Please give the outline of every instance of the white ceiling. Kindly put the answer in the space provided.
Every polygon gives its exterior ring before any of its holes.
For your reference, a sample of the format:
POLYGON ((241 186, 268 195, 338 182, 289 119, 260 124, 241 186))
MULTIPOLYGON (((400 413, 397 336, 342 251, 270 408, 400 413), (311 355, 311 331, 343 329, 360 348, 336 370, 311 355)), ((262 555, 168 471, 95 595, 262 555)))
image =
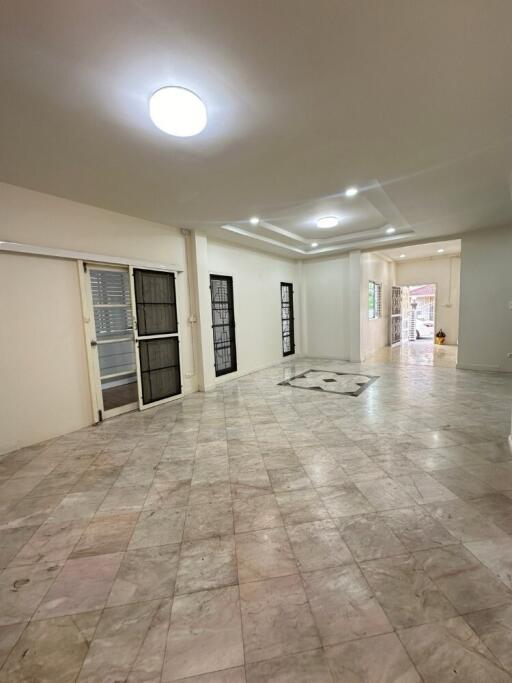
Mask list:
POLYGON ((0 7, 0 75, 2 82, 0 113, 0 180, 179 227, 200 228, 216 236, 294 257, 320 253, 458 235, 468 230, 512 223, 510 180, 512 168, 512 89, 510 85, 512 4, 509 0, 385 0, 285 0, 256 2, 249 0, 49 0, 6 0, 0 7), (192 139, 171 138, 155 128, 147 115, 147 96, 163 85, 182 85, 202 96, 210 118, 206 131, 192 139), (341 216, 337 230, 319 231, 312 226, 323 211, 341 216), (362 188, 358 197, 348 201, 342 194, 351 184, 362 188), (256 214, 264 221, 256 230, 247 220, 256 214), (384 234, 389 223, 398 229, 394 236, 384 234))
POLYGON ((439 258, 459 255, 461 252, 461 240, 457 239, 455 240, 446 240, 433 243, 420 244, 396 248, 392 248, 384 250, 380 250, 378 253, 395 261, 400 262, 416 259, 429 258, 439 258), (439 249, 443 249, 443 253, 439 253, 439 249))

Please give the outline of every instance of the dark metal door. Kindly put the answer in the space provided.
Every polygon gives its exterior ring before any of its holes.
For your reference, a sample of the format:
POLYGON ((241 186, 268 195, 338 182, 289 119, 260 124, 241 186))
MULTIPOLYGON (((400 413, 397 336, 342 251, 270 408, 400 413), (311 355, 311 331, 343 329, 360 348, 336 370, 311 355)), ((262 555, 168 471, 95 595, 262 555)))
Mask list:
POLYGON ((294 328, 294 313, 293 290, 293 285, 290 283, 281 283, 281 311, 282 333, 282 342, 283 356, 291 355, 295 353, 294 328))
POLYGON ((212 309, 212 322, 216 377, 237 371, 234 309, 233 300, 233 281, 231 276, 210 275, 210 282, 212 309))
POLYGON ((141 408, 146 407, 151 404, 163 402, 182 394, 175 278, 175 273, 140 269, 133 269, 137 335, 139 383, 140 387, 139 404, 141 408))

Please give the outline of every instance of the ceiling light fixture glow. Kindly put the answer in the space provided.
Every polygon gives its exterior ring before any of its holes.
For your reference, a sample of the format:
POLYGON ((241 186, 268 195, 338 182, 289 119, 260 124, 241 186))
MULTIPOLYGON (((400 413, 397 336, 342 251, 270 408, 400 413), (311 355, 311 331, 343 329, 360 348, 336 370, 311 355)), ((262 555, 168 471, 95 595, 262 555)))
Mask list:
POLYGON ((250 223, 255 226, 258 225, 260 220, 259 217, 255 216, 254 216, 250 218, 250 223))
POLYGON ((400 254, 400 258, 405 258, 405 254, 400 254))
POLYGON ((386 234, 394 234, 396 231, 397 230, 393 227, 391 226, 386 229, 386 234))
POLYGON ((339 220, 337 217, 333 216, 320 217, 322 218, 317 219, 316 224, 317 228, 324 229, 333 228, 338 226, 339 220))
POLYGON ((205 105, 199 97, 191 91, 182 87, 171 86, 158 89, 149 99, 149 114, 155 126, 167 134, 179 137, 188 137, 196 135, 203 131, 207 123, 207 113, 205 105))
POLYGON ((444 251, 444 248, 441 248, 436 251, 439 253, 444 253, 445 249, 444 251))
POLYGON ((351 198, 349 197, 353 197, 357 195, 359 191, 358 188, 354 187, 349 187, 345 192, 345 196, 351 198))
POLYGON ((311 247, 315 248, 318 247, 318 243, 316 242, 312 242, 311 245, 311 247))

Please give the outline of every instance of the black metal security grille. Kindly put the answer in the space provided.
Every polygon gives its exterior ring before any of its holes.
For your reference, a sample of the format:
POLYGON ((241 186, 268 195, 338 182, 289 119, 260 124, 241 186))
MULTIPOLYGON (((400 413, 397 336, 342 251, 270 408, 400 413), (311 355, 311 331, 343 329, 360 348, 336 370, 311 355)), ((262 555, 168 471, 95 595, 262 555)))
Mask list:
POLYGON ((294 318, 293 295, 293 285, 290 283, 281 283, 281 311, 282 333, 282 340, 283 356, 291 355, 295 353, 294 330, 294 318))
POLYGON ((142 399, 144 405, 160 401, 181 394, 181 382, 177 315, 175 278, 174 273, 139 269, 134 269, 134 278, 135 300, 137 315, 137 340, 139 353, 142 399))
POLYGON ((146 404, 161 400, 181 393, 181 383, 179 357, 179 342, 177 337, 166 337, 157 339, 139 340, 140 368, 141 372, 143 404, 146 404))
POLYGON ((134 269, 135 296, 137 309, 138 332, 139 336, 144 336, 177 333, 177 322, 175 280, 174 273, 134 269))
POLYGON ((237 369, 234 310, 233 303, 233 284, 232 277, 226 276, 210 275, 210 282, 212 309, 212 321, 216 377, 238 370, 237 369))

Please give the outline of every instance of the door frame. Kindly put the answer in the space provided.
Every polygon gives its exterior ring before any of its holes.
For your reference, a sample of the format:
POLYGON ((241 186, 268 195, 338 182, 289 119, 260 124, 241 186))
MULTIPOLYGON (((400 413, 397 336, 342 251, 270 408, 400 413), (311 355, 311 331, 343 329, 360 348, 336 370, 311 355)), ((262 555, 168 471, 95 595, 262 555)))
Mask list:
POLYGON ((281 337, 282 357, 287 357, 295 354, 295 322, 294 283, 281 281, 280 286, 280 303, 281 325, 281 337), (282 315, 283 309, 283 304, 282 295, 283 287, 287 287, 289 294, 289 308, 290 316, 289 320, 291 323, 289 335, 290 343, 290 351, 286 352, 284 350, 283 319, 282 315))
POLYGON ((106 263, 97 261, 77 260, 77 264, 82 308, 82 312, 90 393, 94 425, 106 419, 139 409, 143 410, 169 402, 183 397, 182 356, 179 308, 180 271, 171 269, 157 267, 106 263), (98 354, 93 343, 96 336, 90 279, 87 271, 88 267, 106 270, 123 270, 128 271, 136 368, 138 401, 105 411, 103 401, 98 354), (133 273, 133 269, 142 270, 159 271, 173 273, 175 277, 176 313, 178 332, 170 335, 158 335, 143 337, 141 339, 164 338, 170 336, 178 337, 178 347, 180 371, 181 392, 177 395, 147 404, 142 404, 142 388, 137 327, 137 319, 133 273))
POLYGON ((182 355, 182 347, 180 335, 180 320, 178 303, 180 299, 178 295, 178 279, 179 271, 169 269, 134 266, 129 265, 130 291, 132 306, 134 338, 136 350, 135 354, 136 358, 137 387, 138 391, 138 408, 140 411, 167 403, 178 399, 183 398, 182 355), (134 270, 158 271, 168 273, 172 273, 174 276, 176 307, 177 332, 157 335, 139 336, 138 331, 137 314, 134 279, 134 270), (142 384, 142 376, 140 362, 140 341, 148 341, 154 339, 163 339, 173 337, 177 337, 181 393, 146 404, 143 403, 142 384))
MULTIPOLYGON (((104 409, 103 395, 101 387, 101 375, 99 365, 99 358, 96 343, 96 332, 89 272, 90 269, 107 270, 117 271, 121 270, 129 273, 129 267, 124 265, 115 265, 111 263, 103 263, 78 260, 78 266, 86 347, 90 391, 93 411, 93 419, 95 423, 135 410, 138 402, 134 402, 108 410, 104 409)), ((137 352, 134 337, 134 349, 136 358, 137 352)), ((132 302, 132 320, 134 314, 132 302)))
MULTIPOLYGON (((438 317, 438 313, 437 309, 438 305, 438 286, 436 282, 426 282, 428 283, 410 284, 400 285, 401 288, 408 288, 410 296, 410 287, 420 287, 432 285, 434 288, 434 314, 433 318, 434 328, 434 334, 432 338, 432 344, 435 345, 435 337, 437 326, 436 322, 438 317)), ((411 341, 408 338, 407 341, 411 341)))
POLYGON ((211 335, 214 360, 214 372, 216 381, 222 380, 229 375, 236 375, 239 371, 238 357, 237 334, 236 322, 238 315, 235 306, 235 284, 236 278, 233 273, 214 271, 209 271, 209 278, 208 282, 209 290, 209 301, 211 321, 212 337, 211 335), (215 362, 215 340, 213 332, 214 325, 213 322, 213 308, 211 282, 212 278, 217 278, 231 280, 232 312, 233 310, 233 323, 232 327, 235 355, 234 369, 223 371, 218 375, 215 362))
POLYGON ((401 345, 403 342, 402 333, 403 329, 402 320, 403 315, 402 306, 402 285, 391 285, 391 291, 390 314, 390 346, 395 347, 401 345), (400 313, 393 313, 393 294, 396 289, 400 290, 400 313), (398 341, 394 341, 393 334, 393 319, 400 318, 400 338, 398 341))

